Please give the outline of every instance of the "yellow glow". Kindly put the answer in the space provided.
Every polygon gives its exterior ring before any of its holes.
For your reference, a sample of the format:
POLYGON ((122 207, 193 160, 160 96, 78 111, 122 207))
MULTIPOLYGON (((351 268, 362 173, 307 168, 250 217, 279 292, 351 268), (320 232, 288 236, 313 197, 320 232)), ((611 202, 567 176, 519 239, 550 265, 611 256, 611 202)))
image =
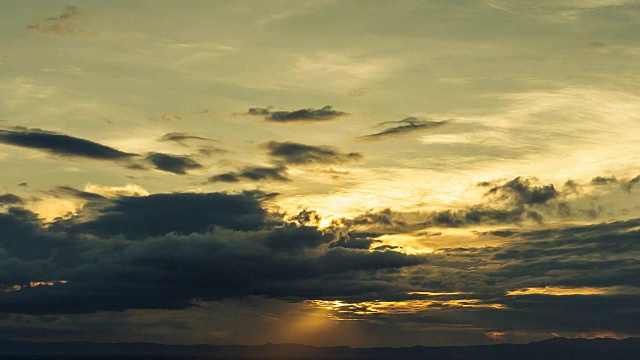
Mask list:
MULTIPOLYGON (((336 300, 312 300, 306 301, 317 307, 334 312, 338 313, 337 318, 341 314, 365 315, 382 314, 410 314, 425 311, 429 311, 440 310, 446 308, 481 308, 506 309, 506 305, 495 303, 483 303, 477 299, 468 299, 446 300, 442 301, 436 300, 411 299, 402 301, 371 301, 352 303, 336 300)), ((334 317, 337 315, 330 315, 329 317, 334 317)))
POLYGON ((302 343, 312 343, 321 338, 323 333, 330 331, 335 324, 334 319, 325 316, 324 312, 316 308, 310 308, 305 311, 298 312, 289 316, 279 319, 277 326, 275 326, 273 334, 271 334, 271 341, 288 341, 302 343))
POLYGON ((78 211, 86 202, 85 200, 75 199, 67 199, 47 198, 36 202, 27 208, 35 213, 46 222, 50 222, 57 218, 65 218, 76 215, 78 211))
POLYGON ((54 286, 58 284, 66 284, 69 282, 66 280, 54 280, 52 281, 32 281, 27 284, 19 284, 11 285, 3 289, 2 291, 7 292, 19 291, 25 288, 32 288, 42 286, 54 286))
POLYGON ((492 331, 490 332, 486 332, 484 333, 485 335, 486 336, 492 340, 497 341, 501 341, 506 340, 506 333, 504 332, 496 331, 492 331))
POLYGON ((148 196, 149 192, 141 186, 134 184, 127 184, 123 186, 103 186, 89 183, 84 186, 84 191, 101 195, 110 198, 120 196, 148 196))
POLYGON ((541 287, 527 288, 509 291, 505 294, 508 296, 535 295, 569 296, 572 295, 604 295, 619 294, 638 293, 638 289, 625 289, 621 287, 602 287, 598 288, 594 287, 580 287, 576 288, 564 287, 547 286, 545 287, 541 287))
POLYGON ((434 252, 433 248, 425 246, 422 243, 423 237, 416 237, 411 235, 405 234, 395 234, 391 235, 384 235, 375 239, 382 242, 374 244, 377 246, 387 245, 394 246, 398 246, 402 248, 396 250, 410 255, 429 254, 434 252))
POLYGON ((437 296, 457 295, 465 294, 469 294, 468 293, 458 292, 435 292, 421 291, 417 291, 415 292, 407 292, 408 295, 418 295, 437 296))

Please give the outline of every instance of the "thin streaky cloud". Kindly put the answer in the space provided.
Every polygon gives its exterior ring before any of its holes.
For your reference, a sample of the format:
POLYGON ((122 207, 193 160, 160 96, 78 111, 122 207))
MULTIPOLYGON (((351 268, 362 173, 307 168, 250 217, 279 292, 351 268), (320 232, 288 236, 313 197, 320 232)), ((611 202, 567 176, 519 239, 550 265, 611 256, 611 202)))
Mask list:
POLYGON ((9 130, 0 130, 0 143, 43 151, 56 155, 63 156, 73 156, 104 160, 121 160, 131 158, 137 154, 128 153, 88 140, 67 135, 62 133, 47 131, 35 128, 14 127, 9 130))
POLYGON ((401 135, 418 131, 440 127, 448 123, 450 120, 442 121, 427 120, 415 117, 410 117, 397 121, 391 121, 379 123, 377 126, 396 125, 379 132, 359 137, 365 139, 375 139, 392 136, 401 135))
POLYGON ((275 111, 270 108, 249 108, 245 115, 260 116, 266 121, 277 123, 293 123, 316 122, 328 121, 337 119, 341 117, 350 115, 346 112, 336 110, 331 106, 328 105, 318 109, 309 108, 289 111, 275 111))

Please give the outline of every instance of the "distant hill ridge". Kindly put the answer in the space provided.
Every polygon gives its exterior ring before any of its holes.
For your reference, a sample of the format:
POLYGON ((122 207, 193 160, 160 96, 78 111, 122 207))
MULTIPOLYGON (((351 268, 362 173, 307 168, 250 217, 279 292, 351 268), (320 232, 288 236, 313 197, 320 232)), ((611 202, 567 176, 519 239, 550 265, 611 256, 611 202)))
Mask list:
POLYGON ((39 342, 0 340, 0 355, 4 358, 20 358, 52 359, 75 358, 85 355, 91 356, 95 359, 128 356, 140 359, 145 357, 219 359, 402 359, 593 359, 640 359, 640 338, 631 338, 620 340, 606 338, 584 339, 551 338, 547 340, 525 344, 505 344, 466 346, 428 347, 420 346, 396 348, 388 347, 365 348, 337 347, 318 347, 296 344, 269 344, 254 346, 232 345, 168 345, 152 343, 105 343, 83 342, 39 342))

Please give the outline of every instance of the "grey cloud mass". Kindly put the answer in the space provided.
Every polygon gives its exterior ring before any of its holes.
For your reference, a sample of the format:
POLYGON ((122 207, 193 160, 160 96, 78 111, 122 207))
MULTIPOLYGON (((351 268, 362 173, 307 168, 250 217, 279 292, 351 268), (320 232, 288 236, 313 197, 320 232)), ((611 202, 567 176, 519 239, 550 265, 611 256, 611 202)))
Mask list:
POLYGON ((343 116, 349 115, 348 113, 341 111, 334 110, 331 106, 326 106, 319 109, 310 108, 291 111, 274 111, 270 108, 252 108, 248 109, 246 114, 256 116, 261 116, 266 121, 281 123, 286 123, 297 122, 301 123, 306 122, 313 122, 333 120, 343 116))
POLYGON ((391 125, 397 125, 388 128, 380 132, 375 133, 363 136, 360 138, 369 139, 375 139, 389 136, 406 134, 406 133, 418 131, 442 126, 448 123, 448 121, 441 121, 427 120, 415 117, 410 117, 397 121, 381 122, 378 126, 391 125))
POLYGON ((0 286, 7 291, 0 291, 0 311, 31 314, 78 313, 139 308, 179 309, 191 306, 194 299, 211 300, 259 295, 293 299, 297 298, 363 294, 390 288, 390 284, 366 281, 377 273, 424 263, 426 258, 389 251, 379 251, 327 246, 337 235, 311 226, 283 222, 278 215, 267 212, 253 193, 236 194, 210 193, 206 194, 176 193, 134 197, 122 197, 86 207, 91 213, 57 221, 49 227, 44 227, 31 211, 15 208, 0 214, 0 232, 8 236, 0 237, 0 286), (64 278, 64 282, 51 281, 49 286, 32 286, 33 281, 47 281, 64 278))
POLYGON ((22 204, 24 200, 20 197, 14 194, 7 193, 7 194, 0 195, 0 206, 9 205, 15 205, 22 204))
POLYGON ((608 177, 600 176, 596 176, 598 177, 594 177, 591 181, 591 184, 596 185, 605 185, 617 182, 617 180, 615 177, 615 176, 608 177))
POLYGON ((622 186, 622 188, 629 193, 634 186, 635 185, 640 182, 640 175, 637 176, 627 181, 623 181, 622 186))
POLYGON ((14 127, 9 130, 0 130, 0 143, 45 151, 55 155, 64 156, 73 156, 104 160, 121 160, 133 157, 136 154, 126 153, 118 150, 95 142, 75 137, 60 133, 21 127, 14 127))
POLYGON ((286 173, 287 168, 283 166, 268 167, 256 166, 248 166, 250 167, 245 167, 236 172, 229 172, 213 176, 209 178, 209 182, 237 182, 242 179, 256 181, 268 180, 273 181, 290 181, 287 172, 286 173))
POLYGON ((159 153, 150 153, 146 156, 146 160, 152 164, 156 169, 180 175, 184 175, 190 170, 202 168, 202 165, 187 156, 182 156, 159 153))
POLYGON ((279 142, 271 141, 262 146, 268 150, 268 155, 280 162, 291 165, 300 165, 317 163, 318 164, 331 164, 342 163, 361 159, 362 155, 354 152, 350 153, 342 153, 333 147, 325 146, 315 146, 291 142, 279 142))

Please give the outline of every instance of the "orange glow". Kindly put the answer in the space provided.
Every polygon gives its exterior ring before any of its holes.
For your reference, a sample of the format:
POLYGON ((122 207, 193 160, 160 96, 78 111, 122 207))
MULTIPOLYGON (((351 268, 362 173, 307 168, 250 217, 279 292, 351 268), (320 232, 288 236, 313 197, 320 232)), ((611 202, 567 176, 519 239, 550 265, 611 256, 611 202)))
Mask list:
POLYGON ((459 292, 435 292, 421 291, 418 291, 414 292, 407 292, 408 295, 418 295, 435 296, 439 296, 456 295, 467 294, 469 293, 459 292))
POLYGON ((506 333, 504 332, 496 331, 492 331, 490 332, 486 332, 484 333, 485 335, 486 336, 492 340, 497 341, 502 341, 506 340, 506 333))
MULTIPOLYGON (((440 310, 446 308, 479 308, 508 309, 505 305, 497 303, 483 303, 479 299, 433 300, 411 299, 402 301, 371 301, 352 303, 336 300, 329 301, 323 300, 309 300, 308 302, 319 308, 342 314, 363 315, 386 314, 410 314, 425 311, 429 311, 440 310)), ((332 319, 337 317, 329 315, 332 319)), ((337 318, 342 318, 338 315, 337 318)))
POLYGON ((32 288, 42 286, 54 286, 58 284, 66 284, 69 282, 66 280, 55 280, 53 281, 32 281, 27 284, 19 284, 11 285, 3 289, 2 291, 7 292, 19 291, 25 288, 32 288))
POLYGON ((67 199, 47 198, 38 201, 32 204, 28 208, 35 213, 46 222, 50 222, 57 218, 67 218, 76 215, 78 211, 86 202, 85 200, 75 199, 67 199))
POLYGON ((545 287, 541 287, 527 288, 509 291, 505 294, 508 296, 535 295, 569 296, 574 295, 605 295, 638 293, 638 289, 627 289, 620 287, 602 287, 598 288, 594 287, 580 287, 576 288, 564 287, 547 286, 545 287))

